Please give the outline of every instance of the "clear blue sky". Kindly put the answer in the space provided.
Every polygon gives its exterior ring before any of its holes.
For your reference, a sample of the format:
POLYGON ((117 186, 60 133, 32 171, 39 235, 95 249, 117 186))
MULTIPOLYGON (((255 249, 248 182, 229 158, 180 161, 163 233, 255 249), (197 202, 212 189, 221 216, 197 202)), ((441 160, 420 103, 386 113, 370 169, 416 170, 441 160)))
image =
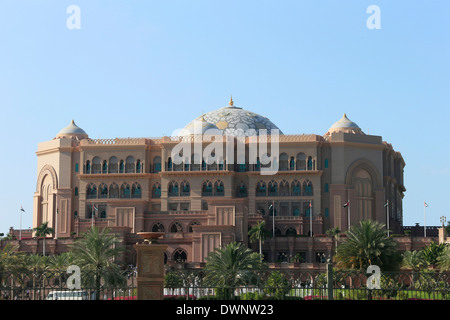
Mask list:
POLYGON ((448 134, 450 90, 450 5, 449 1, 377 0, 317 1, 285 0, 169 1, 29 0, 0 2, 0 101, 1 115, 0 200, 0 232, 7 232, 10 226, 19 227, 19 206, 24 206, 22 228, 32 227, 32 209, 37 173, 36 151, 38 143, 50 140, 73 119, 93 138, 146 137, 169 135, 202 113, 226 106, 231 93, 236 105, 267 116, 287 134, 313 133, 322 135, 345 113, 367 133, 380 135, 402 153, 406 163, 405 174, 404 225, 424 224, 423 202, 427 201, 427 225, 439 225, 439 216, 446 215, 450 221, 446 191, 450 175, 448 134), (381 11, 381 29, 369 30, 366 25, 368 5, 378 5, 381 11), (81 11, 81 29, 68 30, 66 22, 70 15, 65 11, 69 5, 77 5, 81 11))

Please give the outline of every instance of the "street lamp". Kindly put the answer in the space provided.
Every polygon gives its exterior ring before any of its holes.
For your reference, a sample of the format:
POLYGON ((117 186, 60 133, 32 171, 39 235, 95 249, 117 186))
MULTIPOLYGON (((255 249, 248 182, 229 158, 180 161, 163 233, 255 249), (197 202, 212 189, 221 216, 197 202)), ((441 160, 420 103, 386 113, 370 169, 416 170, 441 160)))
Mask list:
POLYGON ((441 216, 440 219, 440 221, 443 227, 445 227, 446 220, 446 216, 441 216))

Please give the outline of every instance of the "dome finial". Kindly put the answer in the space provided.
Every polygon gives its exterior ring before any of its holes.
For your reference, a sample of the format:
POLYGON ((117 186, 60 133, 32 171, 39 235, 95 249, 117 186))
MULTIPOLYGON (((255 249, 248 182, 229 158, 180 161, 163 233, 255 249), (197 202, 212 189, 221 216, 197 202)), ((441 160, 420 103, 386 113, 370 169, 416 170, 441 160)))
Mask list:
POLYGON ((232 100, 232 95, 230 95, 230 100, 229 105, 232 106, 234 105, 233 98, 232 100))

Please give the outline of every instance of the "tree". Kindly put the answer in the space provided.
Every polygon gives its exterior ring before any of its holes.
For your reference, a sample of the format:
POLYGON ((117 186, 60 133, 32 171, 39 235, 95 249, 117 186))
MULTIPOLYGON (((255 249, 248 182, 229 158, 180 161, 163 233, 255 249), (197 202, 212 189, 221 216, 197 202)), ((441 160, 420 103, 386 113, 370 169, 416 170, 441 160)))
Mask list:
POLYGON ((285 295, 290 292, 291 287, 289 282, 283 273, 279 271, 272 271, 266 282, 266 287, 265 292, 272 296, 277 300, 281 300, 284 299, 285 295))
POLYGON ((437 265, 438 261, 438 259, 443 253, 445 248, 445 244, 444 243, 438 244, 436 244, 433 240, 429 245, 421 249, 424 259, 428 265, 433 267, 437 265))
POLYGON ((254 271, 260 270, 265 268, 265 264, 261 260, 261 256, 257 253, 254 252, 241 243, 233 242, 222 248, 216 249, 205 258, 206 261, 205 270, 207 274, 206 278, 206 282, 218 288, 217 293, 225 299, 234 299, 234 289, 238 286, 248 284, 255 275, 254 271))
POLYGON ((250 242, 253 243, 259 242, 259 253, 262 257, 262 244, 270 235, 270 231, 265 228, 265 221, 260 221, 254 226, 250 229, 248 234, 250 242))
POLYGON ((114 235, 109 233, 110 229, 106 228, 100 229, 92 226, 88 231, 71 246, 75 265, 79 266, 84 275, 83 280, 85 286, 94 287, 96 292, 96 299, 100 299, 100 288, 102 283, 113 285, 122 285, 125 279, 119 266, 114 260, 117 255, 125 249, 115 245, 118 241, 114 235))
POLYGON ((427 265, 427 264, 425 260, 421 251, 406 251, 403 253, 403 257, 401 266, 404 268, 410 269, 414 271, 418 271, 427 265))
POLYGON ((372 220, 367 220, 353 226, 346 233, 347 236, 345 241, 339 245, 335 259, 338 268, 348 268, 365 269, 370 265, 376 265, 385 270, 394 270, 398 268, 401 261, 400 253, 397 250, 395 241, 391 238, 387 236, 385 225, 372 220))
POLYGON ((444 249, 442 253, 437 259, 437 265, 440 269, 442 271, 449 271, 450 269, 450 248, 447 244, 444 249))
POLYGON ((33 229, 36 233, 37 238, 38 237, 42 237, 43 239, 43 254, 45 257, 45 252, 46 252, 45 248, 45 244, 46 236, 55 233, 55 230, 52 228, 48 227, 48 222, 44 222, 42 225, 33 229))

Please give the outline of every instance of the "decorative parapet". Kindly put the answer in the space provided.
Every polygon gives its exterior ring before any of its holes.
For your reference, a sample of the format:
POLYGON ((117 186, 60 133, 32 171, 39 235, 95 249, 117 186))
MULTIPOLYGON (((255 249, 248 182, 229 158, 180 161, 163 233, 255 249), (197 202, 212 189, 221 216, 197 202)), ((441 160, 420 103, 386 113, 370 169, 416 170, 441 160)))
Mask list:
MULTIPOLYGON (((123 138, 101 139, 84 139, 78 142, 80 146, 117 145, 155 145, 163 143, 166 144, 174 144, 182 142, 210 142, 214 141, 214 135, 190 135, 188 136, 165 136, 161 138, 123 138)), ((278 135, 278 142, 316 142, 325 141, 324 137, 314 134, 301 134, 299 135, 278 135)), ((271 134, 266 136, 245 137, 245 143, 255 142, 254 138, 261 142, 270 142, 272 138, 271 134)), ((238 137, 232 136, 223 136, 223 142, 232 141, 238 137)))
POLYGON ((148 212, 149 214, 154 215, 207 215, 208 213, 208 211, 194 211, 186 210, 182 210, 180 211, 168 211, 152 212, 148 212))
POLYGON ((81 141, 80 142, 80 146, 99 145, 142 145, 149 144, 148 139, 144 138, 116 138, 112 139, 85 139, 81 141))
POLYGON ((82 140, 79 142, 80 146, 91 146, 96 145, 94 146, 103 145, 121 145, 119 146, 126 145, 153 145, 160 144, 162 140, 162 138, 116 138, 112 139, 86 139, 82 140))

